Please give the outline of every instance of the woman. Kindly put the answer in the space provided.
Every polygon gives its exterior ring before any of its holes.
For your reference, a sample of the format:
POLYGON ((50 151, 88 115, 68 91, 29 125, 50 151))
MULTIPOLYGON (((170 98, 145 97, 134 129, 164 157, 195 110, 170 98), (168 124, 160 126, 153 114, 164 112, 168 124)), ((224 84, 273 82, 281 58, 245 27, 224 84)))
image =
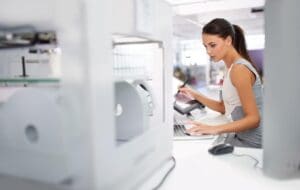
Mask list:
POLYGON ((217 18, 205 25, 202 32, 202 40, 208 54, 212 60, 216 62, 222 60, 224 61, 227 69, 224 79, 221 94, 221 101, 212 100, 206 97, 192 89, 187 87, 179 88, 180 92, 193 97, 211 109, 227 115, 231 117, 232 121, 226 124, 215 126, 210 126, 199 122, 193 121, 189 122, 194 126, 187 131, 192 134, 200 133, 203 134, 215 134, 228 133, 233 134, 226 139, 226 142, 239 146, 261 148, 262 144, 262 130, 260 125, 261 119, 260 114, 262 107, 262 86, 260 77, 247 52, 244 34, 242 29, 238 25, 233 25, 226 20, 225 19, 217 18))

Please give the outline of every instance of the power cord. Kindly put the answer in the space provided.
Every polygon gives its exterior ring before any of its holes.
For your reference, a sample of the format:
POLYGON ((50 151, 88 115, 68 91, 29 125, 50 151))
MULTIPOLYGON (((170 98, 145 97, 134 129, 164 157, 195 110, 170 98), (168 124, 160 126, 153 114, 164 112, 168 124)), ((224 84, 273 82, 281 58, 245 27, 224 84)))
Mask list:
POLYGON ((173 162, 172 166, 167 172, 162 179, 158 184, 159 185, 157 185, 151 190, 156 190, 160 188, 165 181, 166 179, 176 166, 176 158, 175 160, 174 156, 172 156, 171 159, 173 162))
POLYGON ((239 157, 248 157, 254 160, 255 162, 255 164, 253 166, 254 168, 263 169, 259 167, 258 168, 259 160, 252 156, 247 154, 238 154, 232 153, 232 155, 239 157))

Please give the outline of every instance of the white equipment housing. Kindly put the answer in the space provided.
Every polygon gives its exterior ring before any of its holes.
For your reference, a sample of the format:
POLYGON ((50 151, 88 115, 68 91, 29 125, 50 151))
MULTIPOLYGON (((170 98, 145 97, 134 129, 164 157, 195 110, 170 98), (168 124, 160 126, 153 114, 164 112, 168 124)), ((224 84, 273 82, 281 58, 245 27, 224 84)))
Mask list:
MULTIPOLYGON (((136 189, 162 165, 170 160, 172 149, 172 96, 171 92, 172 62, 171 52, 172 12, 168 4, 161 0, 63 0, 49 0, 45 1, 33 0, 22 1, 14 0, 2 0, 0 10, 0 29, 6 30, 30 26, 36 31, 53 31, 57 38, 57 44, 50 49, 59 49, 61 56, 59 72, 50 69, 46 66, 30 64, 27 58, 29 76, 24 77, 16 76, 20 71, 11 72, 15 67, 0 71, 0 94, 4 94, 0 101, 0 155, 0 174, 5 177, 0 179, 6 182, 6 189, 56 189, 136 189), (125 51, 131 45, 151 46, 153 51, 146 66, 152 69, 144 76, 131 71, 138 65, 130 66, 128 71, 119 73, 118 68, 124 67, 117 64, 115 52, 118 47, 125 47, 125 51), (131 125, 136 121, 124 118, 118 125, 116 113, 117 96, 124 92, 117 89, 119 83, 128 84, 130 90, 136 89, 136 95, 127 101, 141 101, 136 103, 139 107, 129 109, 124 107, 123 111, 142 112, 143 117, 137 117, 139 125, 132 129, 131 125), (145 90, 138 89, 144 83, 150 87, 145 90), (123 134, 130 130, 135 131, 130 134, 123 134)), ((11 66, 10 62, 21 61, 21 56, 30 57, 28 53, 30 47, 0 49, 0 68, 6 68, 11 66)), ((49 57, 36 58, 45 64, 57 63, 50 52, 49 57)), ((140 56, 149 56, 147 47, 140 56)), ((33 48, 45 48, 44 44, 33 48)), ((131 55, 131 60, 136 59, 135 55, 131 55)))

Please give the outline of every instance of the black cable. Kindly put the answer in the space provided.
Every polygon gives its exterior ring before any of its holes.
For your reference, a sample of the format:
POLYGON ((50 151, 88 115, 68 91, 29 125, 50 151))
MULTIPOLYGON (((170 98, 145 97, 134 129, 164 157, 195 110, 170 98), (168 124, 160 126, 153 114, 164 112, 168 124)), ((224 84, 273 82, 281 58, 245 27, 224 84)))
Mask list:
POLYGON ((162 179, 158 184, 159 185, 157 185, 151 190, 156 190, 160 188, 165 181, 166 179, 176 166, 176 160, 173 155, 171 159, 173 161, 173 165, 172 166, 167 172, 162 179))

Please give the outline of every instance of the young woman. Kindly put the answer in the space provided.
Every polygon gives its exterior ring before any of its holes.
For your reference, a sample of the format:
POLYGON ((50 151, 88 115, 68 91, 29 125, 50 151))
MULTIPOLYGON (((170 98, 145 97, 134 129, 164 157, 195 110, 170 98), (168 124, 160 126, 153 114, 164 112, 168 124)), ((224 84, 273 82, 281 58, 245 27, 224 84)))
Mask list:
POLYGON ((205 25, 202 32, 202 40, 208 54, 212 60, 216 62, 222 60, 225 62, 227 70, 226 75, 225 73, 221 94, 221 101, 212 100, 192 89, 188 87, 179 88, 180 92, 193 97, 211 109, 227 115, 231 117, 232 122, 226 124, 215 126, 211 126, 195 121, 190 122, 193 127, 188 131, 189 133, 214 134, 228 133, 232 134, 225 141, 236 146, 239 146, 261 148, 262 142, 261 116, 262 102, 262 86, 260 77, 255 67, 252 63, 247 51, 243 30, 238 25, 233 25, 226 20, 225 19, 217 18, 205 25))

